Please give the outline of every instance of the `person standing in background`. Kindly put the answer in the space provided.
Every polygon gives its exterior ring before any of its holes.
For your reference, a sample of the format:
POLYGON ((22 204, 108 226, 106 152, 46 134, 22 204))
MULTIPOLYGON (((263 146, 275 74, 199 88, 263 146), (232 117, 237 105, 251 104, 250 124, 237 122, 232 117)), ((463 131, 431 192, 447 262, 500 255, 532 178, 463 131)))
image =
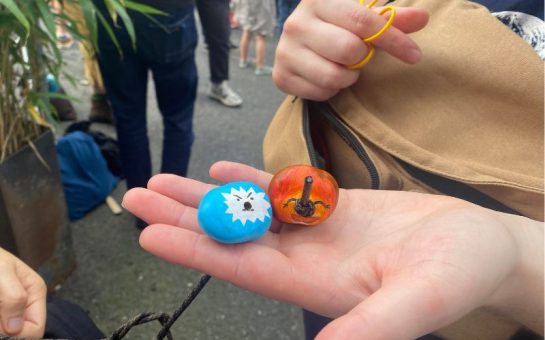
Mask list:
POLYGON ((242 27, 243 31, 240 42, 240 55, 239 68, 247 68, 251 64, 248 58, 248 51, 251 39, 255 35, 256 40, 255 43, 256 54, 255 67, 255 75, 268 75, 272 74, 272 67, 265 65, 266 38, 274 33, 276 17, 276 9, 274 0, 238 0, 236 4, 236 16, 242 27))
MULTIPOLYGON (((98 59, 107 94, 112 105, 123 172, 126 178, 127 188, 145 187, 152 171, 146 115, 148 72, 152 72, 159 110, 163 119, 163 140, 161 172, 186 176, 194 137, 193 130, 193 113, 197 90, 198 78, 195 55, 198 38, 194 15, 195 7, 194 0, 145 0, 140 3, 157 9, 169 15, 154 15, 150 20, 149 15, 135 12, 129 12, 134 28, 136 39, 135 47, 121 19, 116 24, 110 23, 119 44, 119 48, 111 39, 103 25, 99 25, 98 38, 99 53, 98 59)), ((109 18, 108 11, 103 1, 97 0, 94 5, 104 16, 109 18)), ((146 227, 142 221, 137 220, 135 225, 139 228, 146 227)))
POLYGON ((196 4, 209 54, 210 83, 209 97, 219 102, 228 107, 239 107, 243 102, 242 98, 228 85, 229 73, 229 65, 230 39, 231 29, 229 16, 230 8, 229 0, 197 0, 196 4))
POLYGON ((77 24, 77 28, 80 34, 87 39, 79 43, 79 47, 84 63, 84 73, 85 81, 92 87, 91 106, 89 116, 89 120, 93 122, 109 123, 113 123, 113 116, 111 106, 108 100, 97 59, 97 53, 90 39, 90 33, 85 23, 79 2, 72 0, 65 0, 63 4, 65 14, 73 20, 77 24))

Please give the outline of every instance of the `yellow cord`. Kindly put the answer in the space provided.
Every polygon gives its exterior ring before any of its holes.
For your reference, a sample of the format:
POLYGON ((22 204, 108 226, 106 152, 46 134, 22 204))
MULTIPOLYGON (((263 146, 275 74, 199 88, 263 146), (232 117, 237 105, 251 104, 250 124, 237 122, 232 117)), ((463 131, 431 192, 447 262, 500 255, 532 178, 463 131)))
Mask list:
MULTIPOLYGON (((395 18, 396 12, 395 8, 390 5, 383 7, 379 12, 379 15, 382 15, 390 10, 391 14, 385 25, 376 33, 369 37, 361 39, 367 45, 368 49, 368 54, 359 62, 355 64, 346 66, 347 68, 352 69, 359 69, 366 65, 372 58, 374 56, 375 50, 374 46, 370 43, 381 37, 391 26, 395 18)), ((372 0, 367 6, 368 9, 372 9, 374 5, 379 1, 377 0, 372 0)), ((361 6, 365 4, 365 0, 359 0, 361 6)))

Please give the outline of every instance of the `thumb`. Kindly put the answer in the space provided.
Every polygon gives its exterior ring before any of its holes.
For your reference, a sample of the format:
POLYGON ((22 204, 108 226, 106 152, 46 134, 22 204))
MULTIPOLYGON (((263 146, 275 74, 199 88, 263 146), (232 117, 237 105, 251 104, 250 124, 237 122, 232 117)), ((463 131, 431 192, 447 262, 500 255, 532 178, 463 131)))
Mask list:
POLYGON ((455 319, 449 309, 449 304, 437 294, 437 290, 430 285, 415 282, 408 284, 405 280, 382 287, 346 314, 333 321, 318 334, 316 340, 335 339, 360 339, 371 340, 382 339, 387 340, 414 339, 429 333, 447 324, 455 319))
POLYGON ((5 268, 0 268, 0 318, 1 324, 0 329, 0 333, 4 332, 9 335, 17 334, 22 330, 24 323, 24 314, 28 295, 17 275, 16 269, 8 264, 5 268))

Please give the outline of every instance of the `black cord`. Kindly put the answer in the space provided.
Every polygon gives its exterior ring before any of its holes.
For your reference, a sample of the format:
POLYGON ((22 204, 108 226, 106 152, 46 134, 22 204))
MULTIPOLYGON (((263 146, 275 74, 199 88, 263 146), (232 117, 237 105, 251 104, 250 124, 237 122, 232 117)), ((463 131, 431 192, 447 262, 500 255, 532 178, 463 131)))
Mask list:
MULTIPOLYGON (((128 332, 135 326, 143 324, 157 320, 164 326, 169 319, 168 314, 162 313, 153 313, 145 312, 147 313, 142 313, 133 318, 124 324, 115 331, 112 334, 107 340, 118 340, 123 339, 128 332)), ((167 331, 167 335, 169 340, 173 340, 171 334, 167 331)))
POLYGON ((170 328, 193 301, 211 278, 209 274, 205 274, 201 276, 201 277, 197 285, 190 293, 183 302, 181 306, 177 309, 169 320, 168 320, 159 333, 157 337, 158 340, 162 340, 170 332, 170 328))

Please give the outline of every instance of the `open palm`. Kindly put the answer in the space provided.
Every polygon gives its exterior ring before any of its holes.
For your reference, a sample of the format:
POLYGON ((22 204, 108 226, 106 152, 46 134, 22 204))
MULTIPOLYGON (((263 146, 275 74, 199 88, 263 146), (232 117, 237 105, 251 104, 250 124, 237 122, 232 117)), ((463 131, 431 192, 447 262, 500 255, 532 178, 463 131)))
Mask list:
MULTIPOLYGON (((215 186, 172 175, 158 175, 151 179, 147 189, 133 189, 125 195, 123 203, 126 208, 152 225, 144 230, 140 238, 141 245, 148 251, 171 262, 208 273, 215 277, 269 297, 293 303, 323 315, 336 318, 319 336, 326 338, 354 338, 354 333, 365 339, 395 339, 414 338, 449 324, 480 305, 491 297, 513 268, 515 246, 510 235, 500 222, 495 223, 494 213, 466 202, 449 197, 405 192, 358 190, 341 190, 337 209, 327 221, 314 227, 273 224, 270 232, 256 242, 232 245, 219 244, 202 233, 197 222, 197 208, 201 198, 215 186)), ((241 164, 220 161, 211 167, 210 173, 213 178, 226 182, 243 180, 253 182, 266 189, 273 175, 241 164)))

